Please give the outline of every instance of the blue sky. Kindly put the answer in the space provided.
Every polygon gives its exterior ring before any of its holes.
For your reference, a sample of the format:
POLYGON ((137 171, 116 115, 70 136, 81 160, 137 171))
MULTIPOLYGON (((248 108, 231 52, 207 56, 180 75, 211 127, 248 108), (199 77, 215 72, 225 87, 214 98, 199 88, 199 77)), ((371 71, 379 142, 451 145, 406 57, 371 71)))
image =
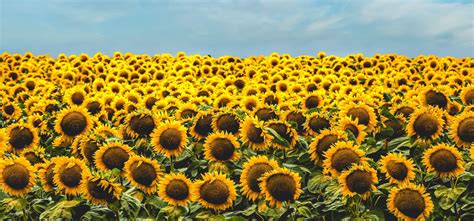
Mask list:
POLYGON ((439 56, 474 57, 474 1, 408 0, 337 0, 329 1, 307 0, 250 0, 246 1, 228 0, 185 0, 167 1, 133 0, 126 1, 118 0, 1 0, 0 48, 2 52, 19 53, 30 51, 36 54, 49 54, 54 56, 60 53, 73 54, 85 53, 93 54, 99 51, 110 55, 117 51, 143 54, 176 53, 182 50, 188 54, 234 55, 243 57, 253 55, 267 55, 273 52, 288 53, 294 56, 305 54, 314 55, 319 51, 342 56, 352 53, 363 53, 370 56, 376 53, 396 53, 411 56, 422 54, 434 54, 439 56))

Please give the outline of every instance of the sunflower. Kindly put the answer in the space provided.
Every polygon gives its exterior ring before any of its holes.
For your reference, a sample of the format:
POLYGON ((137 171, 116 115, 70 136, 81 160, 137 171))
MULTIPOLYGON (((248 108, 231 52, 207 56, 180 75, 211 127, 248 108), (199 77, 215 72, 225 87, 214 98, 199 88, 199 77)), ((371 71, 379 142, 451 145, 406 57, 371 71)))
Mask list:
POLYGON ((203 207, 211 209, 218 211, 224 210, 232 206, 234 200, 236 199, 237 195, 234 182, 228 178, 224 174, 216 173, 207 173, 202 175, 202 179, 195 182, 192 191, 192 195, 195 199, 193 200, 200 203, 203 207))
POLYGON ((314 112, 307 116, 305 127, 305 131, 310 135, 314 136, 320 133, 321 133, 322 130, 329 129, 331 128, 331 123, 329 117, 322 113, 314 112))
POLYGON ((422 186, 409 183, 405 183, 391 190, 388 197, 387 202, 387 208, 397 217, 401 219, 412 221, 419 220, 424 220, 429 217, 434 207, 433 203, 431 200, 430 195, 426 192, 424 187, 422 186))
POLYGON ((350 168, 352 164, 359 164, 363 163, 367 161, 367 159, 364 155, 364 151, 350 142, 344 141, 339 141, 334 144, 331 148, 327 150, 324 154, 325 159, 323 160, 324 174, 330 174, 334 177, 339 176, 341 172, 350 168))
POLYGON ((270 120, 277 119, 279 119, 279 116, 272 106, 266 105, 268 104, 262 105, 260 104, 254 109, 253 114, 256 117, 260 120, 266 122, 270 120))
POLYGON ((133 137, 131 138, 136 138, 140 136, 149 136, 158 125, 158 119, 153 115, 151 111, 146 109, 147 110, 141 110, 135 111, 127 116, 125 120, 125 124, 127 125, 126 130, 129 136, 133 137))
POLYGON ((343 131, 349 131, 355 136, 356 140, 356 142, 360 144, 363 140, 367 134, 365 131, 365 128, 367 128, 363 125, 358 123, 358 119, 353 119, 349 117, 345 117, 340 120, 337 130, 338 129, 339 129, 343 131))
POLYGON ((273 120, 266 122, 265 126, 273 130, 282 138, 288 143, 288 147, 278 142, 276 142, 276 138, 273 139, 272 143, 276 148, 281 149, 286 149, 288 148, 293 149, 296 144, 297 140, 297 136, 298 134, 296 130, 290 126, 287 122, 278 120, 273 120))
POLYGON ((373 108, 364 103, 349 103, 349 104, 345 106, 343 110, 341 112, 341 117, 343 117, 347 116, 353 119, 358 119, 359 124, 366 126, 368 131, 373 131, 377 122, 377 119, 373 108))
POLYGON ((320 163, 325 159, 324 155, 327 150, 334 144, 339 141, 345 141, 347 140, 347 136, 343 131, 339 130, 322 130, 320 134, 313 139, 309 146, 309 154, 311 159, 315 164, 319 164, 320 163))
POLYGON ((424 141, 437 139, 440 135, 442 133, 442 129, 444 125, 443 117, 443 113, 441 109, 436 108, 432 107, 422 107, 413 113, 411 116, 407 126, 407 134, 412 137, 415 136, 420 139, 424 141))
POLYGON ((344 171, 338 178, 339 183, 342 185, 342 195, 345 196, 352 197, 356 195, 360 195, 365 200, 369 195, 371 190, 376 192, 376 188, 374 184, 378 183, 377 173, 375 169, 371 168, 368 164, 360 164, 358 165, 352 165, 349 169, 344 171))
POLYGON ((242 108, 243 109, 249 112, 252 112, 258 105, 259 101, 257 97, 255 96, 246 96, 240 101, 240 105, 242 108))
POLYGON ((463 147, 467 147, 471 146, 474 142, 474 112, 465 110, 464 112, 457 116, 456 117, 450 128, 449 133, 450 136, 456 144, 458 146, 463 147))
POLYGON ((37 130, 32 126, 28 124, 22 123, 15 123, 8 126, 6 134, 8 139, 7 143, 7 147, 12 151, 16 153, 21 153, 21 152, 32 148, 38 144, 40 139, 37 130))
POLYGON ((423 155, 422 162, 426 167, 428 172, 434 172, 443 179, 447 179, 458 176, 464 172, 464 161, 460 152, 456 148, 443 143, 441 143, 425 151, 423 155))
POLYGON ((242 188, 242 193, 249 199, 253 201, 263 196, 259 184, 259 179, 266 173, 279 168, 277 161, 270 159, 265 156, 252 156, 247 162, 243 164, 243 168, 242 173, 240 179, 240 185, 242 188))
POLYGON ((45 161, 44 152, 45 154, 45 149, 39 146, 35 146, 35 147, 29 149, 22 152, 21 155, 25 157, 30 163, 31 165, 35 166, 38 164, 44 163, 45 161))
POLYGON ((149 159, 145 157, 136 155, 131 157, 125 164, 124 169, 126 178, 135 186, 140 189, 147 194, 152 194, 156 192, 158 187, 158 181, 161 179, 162 175, 161 169, 159 165, 155 160, 149 159))
POLYGON ((198 112, 196 105, 189 103, 184 103, 178 106, 178 110, 175 115, 177 119, 189 119, 195 117, 198 112))
POLYGON ((0 160, 0 186, 3 192, 13 196, 23 197, 27 195, 34 185, 35 177, 34 173, 35 171, 34 167, 23 157, 14 157, 0 160))
POLYGON ((402 114, 406 119, 409 119, 411 115, 415 110, 416 105, 412 102, 408 101, 410 102, 405 102, 398 104, 393 105, 390 112, 395 116, 402 114))
POLYGON ((83 104, 87 97, 87 93, 84 90, 82 86, 75 86, 75 87, 68 89, 65 94, 63 98, 65 102, 72 106, 79 106, 83 104))
POLYGON ((269 202, 270 206, 274 207, 281 208, 284 202, 291 203, 298 199, 302 192, 301 185, 301 177, 296 173, 289 170, 285 168, 278 168, 265 173, 258 179, 261 192, 265 195, 265 200, 269 202))
POLYGON ((210 111, 202 111, 197 114, 193 123, 193 124, 189 130, 189 132, 191 136, 198 140, 206 138, 207 136, 213 132, 212 125, 212 115, 210 111))
POLYGON ((268 133, 264 128, 263 122, 258 120, 259 119, 255 117, 247 116, 240 127, 240 135, 244 145, 245 143, 249 147, 254 150, 263 150, 267 148, 271 140, 271 136, 268 133))
POLYGON ((119 169, 119 170, 123 171, 124 164, 125 164, 133 154, 133 153, 128 145, 117 142, 112 142, 106 144, 102 146, 95 152, 94 161, 95 164, 98 169, 104 171, 111 170, 115 168, 119 169))
POLYGON ((84 182, 82 184, 82 189, 85 196, 88 201, 95 205, 108 205, 106 204, 116 201, 114 200, 119 200, 121 195, 122 189, 121 185, 116 181, 116 178, 108 178, 102 177, 98 174, 94 173, 86 177, 84 182))
POLYGON ((428 105, 436 107, 443 109, 447 109, 449 104, 449 99, 448 95, 441 90, 437 89, 433 87, 426 87, 422 92, 420 98, 421 103, 425 105, 428 105))
POLYGON ((7 118, 15 120, 21 117, 22 113, 22 111, 18 105, 18 104, 8 101, 2 103, 2 110, 3 116, 6 116, 7 118))
POLYGON ((38 176, 41 182, 41 185, 44 190, 49 192, 53 190, 56 186, 54 182, 54 178, 55 172, 54 174, 55 161, 60 158, 59 157, 55 157, 48 161, 47 159, 45 163, 42 163, 38 170, 38 176))
POLYGON ((304 126, 307 120, 305 114, 300 110, 293 108, 288 109, 290 110, 285 111, 285 112, 282 117, 284 120, 290 123, 290 122, 294 122, 297 126, 297 130, 300 132, 306 131, 305 130, 304 126))
POLYGON ((194 186, 190 179, 187 178, 184 174, 176 173, 172 173, 164 176, 164 178, 160 180, 159 184, 159 188, 158 195, 166 202, 170 205, 177 206, 187 206, 192 200, 192 194, 193 190, 192 189, 194 186))
POLYGON ((312 92, 308 94, 302 99, 302 105, 304 110, 310 110, 314 108, 319 108, 323 106, 324 104, 324 100, 320 93, 321 92, 312 92))
POLYGON ((169 121, 162 123, 155 129, 151 135, 152 139, 151 143, 152 143, 154 150, 159 153, 164 154, 168 157, 172 156, 176 156, 180 155, 183 151, 185 147, 187 140, 187 132, 186 134, 187 129, 178 122, 176 121, 169 121))
POLYGON ((54 183, 62 193, 69 195, 78 195, 82 193, 82 189, 81 187, 86 178, 89 174, 89 170, 83 161, 79 159, 72 157, 60 157, 55 160, 54 173, 53 179, 54 183))
POLYGON ((7 132, 4 130, 6 129, 0 128, 0 157, 2 157, 5 152, 6 150, 7 152, 7 143, 9 140, 9 138, 7 132))
POLYGON ((101 99, 97 97, 91 97, 93 98, 88 98, 84 101, 82 105, 86 108, 89 114, 95 116, 101 112, 103 110, 104 106, 101 99))
POLYGON ((70 107, 66 109, 61 110, 56 119, 55 124, 55 131, 65 136, 70 137, 74 137, 78 135, 83 134, 89 131, 92 127, 92 119, 91 117, 85 108, 76 106, 74 107, 70 107))
POLYGON ((224 132, 216 132, 209 135, 206 139, 204 145, 204 157, 206 160, 219 162, 230 161, 238 159, 241 155, 236 151, 241 147, 237 139, 234 135, 224 132))
POLYGON ((465 105, 473 105, 474 103, 474 84, 467 86, 463 88, 460 94, 460 97, 462 101, 465 105))
POLYGON ((415 178, 415 167, 412 159, 408 159, 400 153, 389 153, 381 158, 379 163, 380 169, 385 175, 389 182, 397 184, 401 184, 409 182, 415 178))
POLYGON ((212 120, 212 127, 214 131, 222 131, 236 135, 239 132, 240 128, 240 121, 237 115, 234 114, 228 111, 223 111, 214 116, 212 120))

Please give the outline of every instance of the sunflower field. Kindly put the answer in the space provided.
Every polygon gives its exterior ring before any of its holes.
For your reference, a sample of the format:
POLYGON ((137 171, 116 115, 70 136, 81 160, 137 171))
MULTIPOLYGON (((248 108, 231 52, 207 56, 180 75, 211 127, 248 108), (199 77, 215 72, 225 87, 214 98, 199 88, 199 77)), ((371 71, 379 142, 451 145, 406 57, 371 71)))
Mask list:
POLYGON ((409 57, 393 54, 366 56, 359 54, 337 57, 320 52, 315 56, 268 55, 243 58, 231 56, 219 57, 179 54, 142 55, 116 52, 111 57, 100 53, 93 55, 60 55, 56 57, 27 54, 0 54, 0 218, 16 220, 72 219, 77 220, 134 220, 139 219, 162 220, 474 220, 474 214, 474 59, 430 56, 409 57))

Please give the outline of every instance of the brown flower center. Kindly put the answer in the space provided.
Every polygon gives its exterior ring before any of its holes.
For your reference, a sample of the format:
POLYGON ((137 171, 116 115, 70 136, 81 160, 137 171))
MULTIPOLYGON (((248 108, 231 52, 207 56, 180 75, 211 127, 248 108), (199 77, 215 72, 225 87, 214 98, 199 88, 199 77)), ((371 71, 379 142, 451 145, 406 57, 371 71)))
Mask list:
POLYGON ((268 191, 272 197, 279 201, 290 201, 294 200, 294 196, 296 192, 296 184, 294 180, 291 176, 284 174, 275 174, 273 175, 267 179, 266 187, 268 191))
POLYGON ((130 119, 130 126, 133 131, 140 135, 141 135, 145 136, 150 134, 153 130, 155 128, 155 124, 153 119, 151 116, 145 115, 147 116, 135 116, 130 119))
POLYGON ((65 115, 60 123, 60 125, 64 133, 69 136, 76 136, 80 134, 86 129, 87 125, 87 120, 85 116, 78 112, 70 112, 65 115))
POLYGON ((21 150, 28 146, 33 142, 34 138, 34 134, 28 128, 20 127, 16 127, 11 130, 9 142, 13 148, 21 150))
POLYGON ((259 119, 263 121, 267 121, 273 119, 277 119, 278 117, 274 111, 272 109, 268 108, 263 108, 261 109, 260 109, 255 112, 255 116, 259 119))
POLYGON ((80 183, 82 179, 82 170, 80 166, 76 165, 73 166, 68 168, 64 167, 60 168, 59 175, 61 181, 65 186, 70 187, 77 187, 80 183))
POLYGON ((412 218, 416 218, 422 214, 425 208, 425 204, 423 196, 418 192, 413 190, 407 189, 403 189, 405 190, 400 190, 396 195, 394 201, 395 207, 402 213, 407 216, 412 218))
POLYGON ((273 170, 274 168, 269 165, 266 163, 258 163, 249 168, 248 173, 247 180, 246 180, 251 190, 255 192, 259 192, 261 191, 259 185, 260 182, 257 180, 265 173, 273 170))
POLYGON ((24 153, 24 157, 33 165, 40 163, 43 163, 44 161, 41 157, 37 155, 33 152, 29 152, 25 154, 24 153))
POLYGON ((3 171, 3 177, 5 184, 6 184, 10 187, 17 190, 20 190, 24 188, 28 185, 29 181, 29 174, 27 168, 20 164, 16 163, 12 165, 10 165, 5 167, 3 171))
POLYGON ((212 133, 212 116, 210 115, 207 115, 203 116, 197 120, 195 125, 194 127, 194 131, 198 134, 202 136, 206 136, 212 133))
POLYGON ((274 130, 283 138, 289 143, 291 143, 292 139, 291 135, 288 128, 285 124, 281 123, 273 123, 269 125, 268 126, 268 127, 274 130))
POLYGON ((87 186, 87 190, 90 195, 95 198, 101 200, 105 200, 108 202, 112 202, 115 197, 114 198, 113 192, 109 192, 109 189, 107 189, 112 187, 105 188, 99 184, 101 180, 97 180, 95 181, 88 181, 87 186))
POLYGON ((101 108, 101 104, 99 102, 95 101, 89 103, 86 105, 86 109, 87 108, 89 113, 93 115, 94 115, 100 112, 101 108))
POLYGON ((389 161, 386 166, 387 172, 388 172, 390 176, 397 180, 401 181, 405 179, 406 178, 408 173, 408 169, 405 165, 405 164, 399 162, 389 161))
POLYGON ((85 98, 86 97, 82 94, 84 93, 78 92, 74 92, 76 93, 72 94, 71 99, 73 103, 77 105, 81 105, 83 102, 85 98))
POLYGON ((305 100, 305 104, 306 108, 310 109, 318 107, 318 106, 320 102, 319 98, 316 96, 311 96, 309 97, 305 100))
POLYGON ((324 129, 330 128, 330 124, 329 120, 326 119, 321 117, 312 117, 309 122, 309 126, 311 129, 313 131, 317 133, 324 129))
POLYGON ((45 176, 47 184, 51 187, 55 187, 56 186, 54 182, 54 168, 55 164, 53 163, 49 165, 45 172, 45 176))
POLYGON ((353 163, 359 163, 360 158, 353 150, 349 149, 339 149, 333 156, 331 163, 331 167, 335 169, 339 172, 349 168, 353 163))
POLYGON ((435 134, 437 131, 439 126, 438 123, 437 119, 433 116, 427 113, 424 113, 419 116, 415 121, 413 125, 415 131, 417 135, 423 138, 428 138, 435 134))
POLYGON ((218 138, 214 140, 213 140, 210 145, 211 149, 211 154, 218 160, 219 160, 223 161, 228 160, 233 156, 235 149, 235 148, 231 141, 226 138, 218 138))
POLYGON ((345 130, 347 130, 351 131, 354 135, 356 138, 359 134, 359 131, 357 127, 356 126, 352 124, 349 124, 345 126, 345 130))
POLYGON ((431 91, 426 92, 425 96, 426 102, 428 105, 435 106, 441 108, 446 108, 448 103, 448 99, 447 98, 443 93, 430 90, 431 91))
POLYGON ((448 150, 444 149, 440 149, 432 154, 429 160, 431 165, 432 165, 437 172, 450 172, 456 169, 457 167, 457 160, 455 155, 448 150))
POLYGON ((112 169, 116 168, 122 170, 125 162, 129 159, 129 155, 126 151, 119 147, 111 147, 105 151, 102 157, 102 160, 105 165, 108 169, 112 169))
POLYGON ((216 123, 217 125, 217 129, 219 130, 228 132, 234 134, 238 132, 240 127, 238 119, 232 114, 224 114, 220 116, 219 116, 216 123))
POLYGON ((254 124, 251 124, 248 128, 247 132, 247 136, 250 142, 253 143, 260 144, 264 142, 263 130, 261 128, 257 128, 254 124))
POLYGON ((84 153, 84 157, 90 162, 93 163, 94 161, 94 157, 95 153, 99 148, 96 142, 92 141, 86 141, 83 148, 84 148, 83 153, 84 153))
POLYGON ((372 177, 370 172, 366 171, 357 170, 352 172, 348 175, 346 179, 347 185, 350 191, 353 192, 360 194, 363 194, 370 190, 372 183, 372 177))
POLYGON ((349 110, 347 114, 351 117, 353 118, 357 118, 359 123, 364 125, 366 126, 368 125, 370 120, 370 116, 368 112, 364 108, 360 107, 356 107, 349 110))
POLYGON ((472 117, 464 119, 460 122, 458 128, 457 133, 460 139, 465 142, 474 142, 474 118, 472 117))
POLYGON ((408 119, 410 116, 414 111, 414 109, 410 107, 402 107, 400 108, 395 111, 395 115, 401 114, 406 118, 408 119))
POLYGON ((181 112, 181 117, 184 118, 190 118, 194 117, 197 113, 197 112, 191 109, 186 109, 181 112))
POLYGON ((332 145, 338 141, 338 137, 336 135, 330 134, 323 137, 318 141, 316 149, 316 152, 320 158, 324 158, 324 154, 331 146, 332 145))
POLYGON ((286 120, 288 122, 292 121, 296 123, 297 124, 299 129, 301 129, 306 120, 305 116, 301 113, 296 111, 293 111, 287 115, 286 120))
POLYGON ((228 187, 223 181, 219 180, 215 180, 211 182, 209 181, 202 185, 200 189, 200 194, 203 199, 208 202, 214 204, 223 204, 226 202, 230 195, 230 191, 228 187))
POLYGON ((159 139, 160 145, 164 148, 168 150, 175 150, 179 148, 182 140, 181 133, 177 129, 173 128, 168 128, 162 132, 159 139))
POLYGON ((7 115, 11 115, 13 114, 15 110, 13 106, 14 105, 8 105, 4 107, 4 110, 7 115))
POLYGON ((139 162, 134 162, 131 166, 130 170, 133 178, 136 182, 142 185, 149 186, 150 186, 157 177, 157 174, 154 167, 151 164, 143 162, 138 166, 139 162))
POLYGON ((166 195, 171 198, 175 200, 182 200, 186 199, 189 195, 189 188, 185 182, 181 180, 172 180, 166 187, 166 195))
POLYGON ((474 90, 472 90, 468 91, 465 95, 464 98, 466 102, 466 105, 469 105, 474 104, 474 90))

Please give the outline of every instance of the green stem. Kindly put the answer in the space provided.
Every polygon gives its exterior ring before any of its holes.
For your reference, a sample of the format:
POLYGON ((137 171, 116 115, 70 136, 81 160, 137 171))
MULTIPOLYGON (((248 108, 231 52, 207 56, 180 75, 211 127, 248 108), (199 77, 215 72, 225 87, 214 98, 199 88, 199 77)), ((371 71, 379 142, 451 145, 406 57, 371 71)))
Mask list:
POLYGON ((172 154, 170 157, 170 172, 174 172, 174 157, 172 154))

